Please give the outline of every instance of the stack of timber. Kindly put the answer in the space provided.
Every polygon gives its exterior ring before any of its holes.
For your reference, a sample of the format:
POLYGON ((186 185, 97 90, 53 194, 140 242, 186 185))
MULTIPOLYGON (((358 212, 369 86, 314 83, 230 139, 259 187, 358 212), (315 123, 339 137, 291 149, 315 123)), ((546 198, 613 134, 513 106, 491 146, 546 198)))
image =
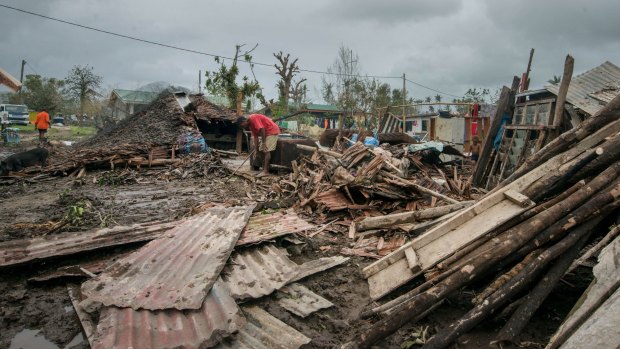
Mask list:
POLYGON ((460 175, 456 165, 442 169, 430 164, 423 163, 420 156, 415 153, 400 152, 399 157, 394 156, 392 152, 384 148, 379 147, 371 150, 359 142, 341 152, 298 145, 301 150, 312 152, 311 157, 303 157, 299 162, 295 161, 292 165, 293 172, 278 182, 278 190, 285 195, 295 195, 297 199, 296 207, 309 213, 332 214, 344 211, 356 216, 355 212, 364 211, 372 215, 404 210, 413 211, 422 207, 429 201, 432 208, 437 204, 456 204, 461 201, 470 199, 470 183, 460 175))
POLYGON ((595 115, 577 127, 557 137, 528 160, 503 183, 471 206, 464 209, 392 253, 363 269, 363 275, 368 278, 371 298, 378 300, 421 275, 427 280, 411 290, 384 304, 376 304, 364 314, 379 317, 371 329, 356 335, 349 347, 367 348, 406 324, 420 320, 449 295, 475 281, 490 281, 487 287, 472 300, 473 306, 464 316, 448 326, 442 328, 425 344, 423 348, 445 348, 492 314, 502 310, 512 315, 497 337, 497 343, 513 342, 541 304, 579 256, 580 252, 592 238, 605 235, 616 221, 620 205, 620 97, 616 97, 595 115), (519 302, 514 302, 525 293, 519 302))

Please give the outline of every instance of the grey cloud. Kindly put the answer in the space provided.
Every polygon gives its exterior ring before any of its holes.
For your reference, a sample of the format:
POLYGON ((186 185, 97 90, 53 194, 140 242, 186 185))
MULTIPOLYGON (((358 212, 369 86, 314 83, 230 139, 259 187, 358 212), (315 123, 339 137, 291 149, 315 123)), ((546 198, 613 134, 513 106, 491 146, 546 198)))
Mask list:
POLYGON ((446 17, 459 11, 462 7, 462 0, 456 0, 431 1, 419 0, 397 0, 387 1, 365 0, 338 0, 335 5, 329 5, 325 10, 333 15, 353 21, 360 20, 372 21, 383 24, 391 24, 400 23, 413 20, 421 21, 436 17, 446 17))

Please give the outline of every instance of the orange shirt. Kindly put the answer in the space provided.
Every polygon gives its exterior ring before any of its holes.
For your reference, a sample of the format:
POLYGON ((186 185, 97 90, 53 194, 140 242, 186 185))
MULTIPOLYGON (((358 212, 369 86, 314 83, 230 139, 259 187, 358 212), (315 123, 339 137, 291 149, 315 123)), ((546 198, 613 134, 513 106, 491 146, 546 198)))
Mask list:
POLYGON ((37 114, 35 122, 35 126, 39 129, 48 129, 49 127, 49 115, 48 113, 43 111, 37 114))

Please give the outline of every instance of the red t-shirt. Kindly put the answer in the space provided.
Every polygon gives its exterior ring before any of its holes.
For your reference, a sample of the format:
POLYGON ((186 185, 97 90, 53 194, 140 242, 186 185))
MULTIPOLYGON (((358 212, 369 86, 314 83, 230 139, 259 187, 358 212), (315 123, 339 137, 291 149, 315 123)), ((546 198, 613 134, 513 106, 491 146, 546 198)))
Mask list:
POLYGON ((264 128, 266 136, 275 135, 279 135, 280 131, 279 127, 268 117, 264 115, 260 114, 251 114, 248 118, 248 124, 251 132, 254 137, 258 137, 260 129, 264 128))

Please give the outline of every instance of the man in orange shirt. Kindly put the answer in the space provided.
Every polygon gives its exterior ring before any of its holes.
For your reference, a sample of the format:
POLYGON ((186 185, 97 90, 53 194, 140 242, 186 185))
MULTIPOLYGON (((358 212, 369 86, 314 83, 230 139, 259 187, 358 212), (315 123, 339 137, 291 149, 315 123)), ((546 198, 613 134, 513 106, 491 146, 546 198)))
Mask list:
POLYGON ((247 128, 251 131, 253 139, 253 150, 263 152, 264 157, 263 168, 263 172, 257 176, 264 176, 268 175, 271 152, 276 149, 277 141, 280 130, 278 126, 267 116, 260 114, 252 114, 247 117, 240 117, 237 121, 240 127, 247 128))
POLYGON ((49 114, 47 113, 47 109, 44 108, 41 112, 37 114, 35 122, 35 127, 39 132, 39 141, 41 142, 45 142, 46 138, 46 134, 48 129, 50 126, 49 114))

